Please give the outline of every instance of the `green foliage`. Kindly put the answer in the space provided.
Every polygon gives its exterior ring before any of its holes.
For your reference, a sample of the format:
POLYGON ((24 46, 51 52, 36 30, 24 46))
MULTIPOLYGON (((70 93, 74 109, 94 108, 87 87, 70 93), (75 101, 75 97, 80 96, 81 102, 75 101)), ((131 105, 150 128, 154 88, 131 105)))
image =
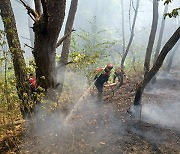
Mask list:
POLYGON ((70 69, 72 69, 75 71, 83 70, 81 71, 83 72, 87 72, 84 74, 88 77, 87 78, 91 80, 92 78, 92 74, 98 65, 98 67, 103 67, 108 61, 109 63, 111 59, 110 54, 111 49, 116 42, 115 41, 107 40, 110 38, 105 39, 104 34, 105 36, 107 31, 103 30, 98 31, 97 29, 96 18, 95 16, 92 21, 93 22, 89 22, 91 26, 91 31, 89 32, 82 29, 81 30, 80 32, 76 33, 72 36, 70 54, 68 59, 74 63, 70 65, 70 69))
MULTIPOLYGON (((17 86, 17 81, 15 77, 13 63, 12 65, 11 58, 11 54, 9 50, 8 49, 6 41, 5 34, 3 31, 0 31, 0 88, 1 86, 0 93, 0 111, 3 111, 0 113, 0 117, 7 119, 8 120, 10 115, 14 116, 14 118, 18 118, 21 116, 20 109, 20 105, 22 105, 23 106, 21 102, 23 101, 19 99, 19 98, 16 86, 17 86)), ((34 101, 36 100, 40 100, 44 95, 43 96, 43 91, 44 89, 40 87, 38 87, 39 94, 35 92, 31 94, 31 99, 27 98, 29 96, 27 92, 24 92, 22 97, 23 97, 24 100, 28 100, 29 101, 25 103, 27 103, 29 108, 33 107, 34 105, 34 101)), ((30 61, 29 63, 29 67, 27 68, 28 69, 24 68, 27 73, 34 73, 35 71, 35 65, 34 61, 30 61)), ((1 122, 2 119, 0 118, 0 122, 1 122)))
POLYGON ((27 68, 27 73, 31 73, 35 74, 36 66, 34 59, 30 59, 29 62, 29 66, 27 68))
POLYGON ((164 14, 165 18, 167 16, 170 18, 175 17, 176 18, 179 14, 180 7, 178 8, 176 8, 172 10, 172 12, 164 14))
MULTIPOLYGON (((180 7, 174 9, 169 13, 165 13, 164 15, 164 19, 167 15, 169 18, 175 17, 176 18, 179 14, 180 7)), ((167 5, 173 1, 174 0, 163 0, 165 1, 164 4, 165 5, 167 5)))
POLYGON ((0 123, 2 123, 2 119, 6 121, 10 118, 8 117, 15 116, 16 118, 20 117, 19 107, 20 101, 17 94, 16 87, 16 82, 13 69, 12 64, 10 61, 10 56, 5 39, 5 34, 1 29, 0 31, 0 88, 0 110, 1 110, 0 117, 0 123))
POLYGON ((173 0, 165 0, 164 5, 171 3, 173 0))

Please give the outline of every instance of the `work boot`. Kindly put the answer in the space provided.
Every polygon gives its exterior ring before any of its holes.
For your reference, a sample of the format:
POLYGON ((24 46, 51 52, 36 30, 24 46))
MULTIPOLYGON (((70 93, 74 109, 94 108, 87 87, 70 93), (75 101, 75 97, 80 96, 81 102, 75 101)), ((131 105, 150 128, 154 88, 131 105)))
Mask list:
POLYGON ((98 100, 101 101, 103 97, 103 94, 100 92, 98 92, 98 100))
POLYGON ((98 93, 97 100, 96 101, 97 105, 101 105, 103 101, 102 97, 103 99, 103 97, 102 93, 98 93))

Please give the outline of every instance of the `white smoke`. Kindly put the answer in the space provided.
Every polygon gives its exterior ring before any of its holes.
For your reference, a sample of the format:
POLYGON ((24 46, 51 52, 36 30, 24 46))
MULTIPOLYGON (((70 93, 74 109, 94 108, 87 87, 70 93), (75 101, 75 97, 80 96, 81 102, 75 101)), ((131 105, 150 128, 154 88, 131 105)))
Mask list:
POLYGON ((179 131, 180 131, 180 102, 167 102, 169 103, 159 104, 144 104, 142 107, 142 119, 146 121, 147 122, 160 125, 164 127, 171 128, 173 128, 179 131))
POLYGON ((174 78, 173 76, 169 76, 169 78, 160 76, 158 76, 158 80, 156 84, 153 86, 156 88, 151 91, 146 92, 146 94, 148 94, 154 96, 155 99, 152 98, 144 102, 143 101, 142 110, 142 118, 144 121, 160 125, 164 127, 176 129, 176 130, 180 131, 180 102, 179 87, 180 83, 179 80, 175 79, 174 78))

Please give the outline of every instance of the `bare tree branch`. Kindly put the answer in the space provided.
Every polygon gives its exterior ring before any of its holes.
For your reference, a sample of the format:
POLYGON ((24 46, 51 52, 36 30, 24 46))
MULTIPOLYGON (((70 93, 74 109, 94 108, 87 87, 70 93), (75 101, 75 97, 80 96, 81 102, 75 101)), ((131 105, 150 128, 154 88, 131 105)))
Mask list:
POLYGON ((44 16, 48 17, 48 13, 47 9, 46 0, 41 0, 42 8, 43 8, 43 12, 44 16))
POLYGON ((28 45, 29 44, 23 44, 26 46, 32 49, 34 49, 34 48, 28 45))
POLYGON ((74 30, 70 31, 67 33, 57 42, 56 47, 56 48, 60 46, 65 39, 74 31, 76 30, 72 29, 74 30))
POLYGON ((35 8, 35 9, 38 14, 39 15, 43 14, 42 13, 41 0, 34 0, 35 8))
POLYGON ((26 4, 23 0, 19 0, 24 6, 27 10, 28 12, 28 14, 35 22, 39 16, 33 9, 26 4), (34 17, 34 18, 33 19, 33 17, 34 17))
POLYGON ((135 12, 136 10, 136 8, 135 8, 133 0, 132 1, 132 7, 134 10, 135 12))
POLYGON ((22 36, 20 37, 24 39, 25 39, 29 41, 30 41, 30 39, 26 37, 22 36))
POLYGON ((71 61, 64 64, 61 64, 60 67, 66 65, 71 64, 76 62, 71 61))

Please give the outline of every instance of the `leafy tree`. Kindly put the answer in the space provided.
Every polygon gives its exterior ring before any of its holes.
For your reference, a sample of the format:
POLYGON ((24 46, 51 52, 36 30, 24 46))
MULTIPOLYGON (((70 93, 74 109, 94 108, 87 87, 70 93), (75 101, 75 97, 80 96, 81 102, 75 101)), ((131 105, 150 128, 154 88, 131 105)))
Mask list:
POLYGON ((104 35, 105 36, 107 31, 103 30, 97 30, 96 23, 96 17, 94 17, 92 21, 93 22, 90 22, 91 27, 91 31, 86 31, 82 29, 78 32, 76 32, 72 35, 70 53, 69 57, 69 61, 73 63, 68 67, 72 69, 70 70, 77 71, 83 73, 87 77, 89 82, 91 82, 93 78, 93 73, 96 68, 97 67, 101 67, 106 65, 106 63, 112 61, 111 56, 109 55, 111 55, 113 51, 111 51, 116 42, 117 41, 107 41, 107 39, 104 39, 104 35))
POLYGON ((23 52, 21 49, 20 42, 18 37, 16 25, 14 16, 10 0, 2 0, 0 3, 1 16, 3 20, 5 32, 6 32, 6 35, 12 59, 14 68, 16 80, 16 84, 18 95, 22 102, 21 109, 22 115, 25 117, 29 112, 30 114, 31 110, 29 103, 30 103, 30 88, 27 82, 27 78, 26 67, 25 61, 23 56, 23 52))

